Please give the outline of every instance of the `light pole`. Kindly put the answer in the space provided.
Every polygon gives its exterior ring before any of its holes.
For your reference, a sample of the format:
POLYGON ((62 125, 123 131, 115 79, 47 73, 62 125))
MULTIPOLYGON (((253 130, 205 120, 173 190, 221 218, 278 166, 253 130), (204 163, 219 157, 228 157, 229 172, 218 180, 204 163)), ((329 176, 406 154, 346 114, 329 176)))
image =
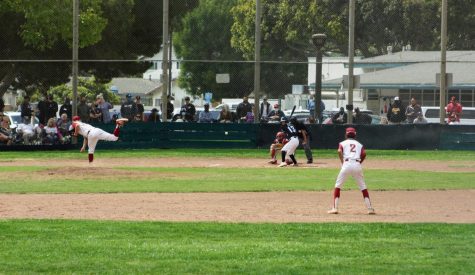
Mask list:
POLYGON ((326 39, 326 34, 313 34, 312 37, 312 41, 316 49, 316 67, 315 90, 315 94, 314 101, 315 108, 314 117, 317 122, 317 118, 320 124, 321 122, 320 120, 322 116, 321 101, 321 97, 322 75, 322 47, 324 46, 326 39))

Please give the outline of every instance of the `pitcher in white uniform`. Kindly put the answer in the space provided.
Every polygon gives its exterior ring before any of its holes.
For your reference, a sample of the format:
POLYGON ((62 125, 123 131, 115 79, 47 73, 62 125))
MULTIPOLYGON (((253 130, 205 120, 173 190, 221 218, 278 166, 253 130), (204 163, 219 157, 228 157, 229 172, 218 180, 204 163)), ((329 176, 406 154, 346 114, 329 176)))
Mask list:
POLYGON ((366 157, 364 146, 355 139, 356 135, 356 131, 353 127, 346 128, 346 140, 339 143, 338 153, 342 166, 336 181, 335 188, 333 194, 333 204, 332 209, 327 212, 330 214, 338 214, 338 205, 340 197, 340 191, 349 175, 355 179, 361 191, 369 214, 376 214, 371 204, 368 191, 365 183, 361 164, 366 157))
POLYGON ((99 128, 94 127, 86 123, 80 121, 80 116, 74 116, 73 121, 71 126, 74 131, 73 136, 82 135, 84 139, 83 145, 80 151, 84 152, 87 144, 88 149, 88 153, 89 163, 93 163, 95 148, 99 140, 112 141, 117 141, 119 136, 120 129, 128 119, 126 118, 116 119, 116 127, 113 134, 108 133, 103 130, 99 128))

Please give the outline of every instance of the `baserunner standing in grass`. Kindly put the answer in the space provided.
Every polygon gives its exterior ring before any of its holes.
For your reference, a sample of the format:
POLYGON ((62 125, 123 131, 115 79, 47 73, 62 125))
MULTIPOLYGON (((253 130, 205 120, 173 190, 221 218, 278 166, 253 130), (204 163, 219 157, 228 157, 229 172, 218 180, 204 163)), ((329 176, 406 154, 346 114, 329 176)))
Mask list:
POLYGON ((353 127, 346 128, 346 140, 339 143, 338 153, 342 166, 336 181, 333 197, 333 204, 332 209, 327 212, 330 214, 338 214, 338 205, 340 197, 340 191, 349 175, 355 179, 363 195, 366 206, 368 210, 368 214, 376 214, 371 204, 368 191, 363 177, 363 173, 361 164, 366 157, 364 146, 355 139, 356 135, 356 131, 353 127))

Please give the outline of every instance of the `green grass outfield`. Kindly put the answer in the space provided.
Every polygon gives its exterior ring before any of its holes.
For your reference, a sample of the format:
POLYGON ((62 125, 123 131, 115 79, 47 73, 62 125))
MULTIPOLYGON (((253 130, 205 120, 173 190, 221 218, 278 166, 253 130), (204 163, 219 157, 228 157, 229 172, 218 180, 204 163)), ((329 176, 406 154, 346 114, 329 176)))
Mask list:
MULTIPOLYGON (((105 170, 102 174, 98 171, 87 175, 87 169, 83 170, 85 178, 79 179, 69 173, 60 174, 53 177, 48 174, 57 173, 62 169, 33 166, 0 167, 0 175, 8 172, 8 176, 2 178, 0 182, 0 193, 114 193, 121 192, 125 193, 138 192, 225 192, 264 191, 320 191, 332 189, 339 170, 326 168, 275 169, 271 168, 163 168, 151 167, 117 168, 105 170)), ((370 190, 432 190, 455 189, 475 189, 475 173, 466 172, 462 173, 444 172, 416 171, 386 170, 366 169, 365 174, 365 179, 370 190)), ((351 177, 345 185, 345 190, 354 190, 358 188, 351 177)))
MULTIPOLYGON (((67 220, 0 220, 0 274, 34 273, 167 274, 329 274, 475 274, 475 224, 448 224, 344 223, 300 224, 296 223, 280 224, 136 222, 67 220)), ((103 178, 84 173, 86 179, 78 180, 67 173, 58 173, 46 164, 48 159, 86 159, 85 155, 75 151, 53 151, 49 152, 0 152, 0 193, 76 193, 149 192, 208 192, 306 190, 331 190, 339 169, 209 168, 175 168, 123 167, 109 168, 103 178), (1 163, 23 159, 45 160, 44 166, 2 166, 1 163), (122 176, 118 179, 115 172, 122 176)), ((455 173, 365 169, 365 176, 370 190, 406 190, 475 189, 475 173, 455 173)), ((181 150, 142 150, 98 151, 97 158, 195 157, 208 158, 218 157, 247 158, 267 158, 267 150, 181 150)), ((475 152, 441 151, 384 151, 370 150, 367 157, 378 159, 406 159, 423 161, 475 160, 475 152)), ((314 150, 317 158, 336 158, 336 150, 314 150)), ((354 182, 349 181, 345 189, 356 189, 354 182)))
MULTIPOLYGON (((140 158, 155 157, 201 157, 205 158, 212 157, 253 158, 268 158, 269 151, 267 149, 146 149, 134 150, 130 149, 116 150, 101 150, 100 143, 95 154, 96 158, 105 157, 117 158, 132 157, 140 158)), ((402 150, 367 150, 368 158, 404 160, 438 160, 442 161, 453 160, 460 160, 471 161, 475 160, 475 151, 424 151, 402 150)), ((0 162, 7 162, 16 159, 69 159, 88 158, 84 153, 79 153, 79 150, 73 151, 70 150, 66 151, 42 151, 0 152, 0 162)), ((338 158, 336 148, 333 150, 313 150, 316 159, 321 158, 325 159, 332 158, 338 158)), ((305 152, 299 149, 298 154, 303 157, 305 152)))
POLYGON ((186 273, 205 274, 239 273, 252 274, 325 274, 329 273, 350 274, 475 274, 475 224, 469 224, 327 224, 240 224, 194 223, 130 222, 21 220, 0 221, 0 273, 75 273, 84 274, 88 273, 135 274, 149 273, 160 274, 182 274, 186 273))

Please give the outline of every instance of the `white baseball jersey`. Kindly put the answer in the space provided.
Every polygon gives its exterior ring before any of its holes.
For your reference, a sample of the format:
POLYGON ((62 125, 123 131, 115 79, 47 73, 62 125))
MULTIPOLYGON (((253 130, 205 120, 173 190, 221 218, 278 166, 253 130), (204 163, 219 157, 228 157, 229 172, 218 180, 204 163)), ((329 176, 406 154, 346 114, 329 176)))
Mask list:
POLYGON ((363 145, 357 141, 353 139, 347 139, 344 141, 339 143, 339 150, 342 151, 344 161, 345 160, 360 160, 360 161, 364 160, 364 159, 366 155, 363 145))
POLYGON ((88 152, 89 154, 93 154, 95 152, 95 148, 99 140, 112 141, 117 141, 118 137, 112 134, 106 132, 99 128, 96 128, 88 124, 82 122, 76 121, 77 122, 73 122, 78 126, 75 127, 79 127, 78 132, 81 135, 85 138, 87 138, 88 146, 88 152))
POLYGON ((342 152, 343 158, 343 164, 339 174, 336 181, 335 187, 342 188, 347 178, 351 175, 356 181, 360 189, 361 190, 365 190, 366 186, 363 175, 362 167, 361 166, 361 162, 365 159, 366 155, 363 145, 357 141, 353 139, 347 139, 340 143, 338 150, 342 152))
POLYGON ((79 127, 78 132, 78 134, 82 135, 85 138, 87 138, 89 133, 94 129, 94 127, 90 125, 79 121, 75 121, 74 124, 78 125, 75 127, 79 127))

